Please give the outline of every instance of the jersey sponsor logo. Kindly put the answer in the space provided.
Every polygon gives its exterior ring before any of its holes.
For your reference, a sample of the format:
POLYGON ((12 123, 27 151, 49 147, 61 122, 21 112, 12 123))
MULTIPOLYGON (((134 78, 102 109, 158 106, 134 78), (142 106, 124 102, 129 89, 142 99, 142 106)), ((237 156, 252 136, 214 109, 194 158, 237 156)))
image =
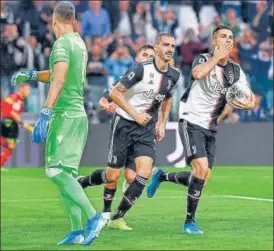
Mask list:
POLYGON ((160 94, 159 94, 155 92, 151 89, 152 90, 143 93, 144 95, 144 97, 157 100, 159 102, 161 102, 165 99, 166 95, 160 94))
POLYGON ((209 91, 217 94, 222 93, 220 94, 225 94, 227 92, 227 88, 223 88, 223 87, 219 81, 218 82, 216 74, 214 74, 212 75, 213 81, 211 81, 213 82, 209 81, 208 88, 209 91))

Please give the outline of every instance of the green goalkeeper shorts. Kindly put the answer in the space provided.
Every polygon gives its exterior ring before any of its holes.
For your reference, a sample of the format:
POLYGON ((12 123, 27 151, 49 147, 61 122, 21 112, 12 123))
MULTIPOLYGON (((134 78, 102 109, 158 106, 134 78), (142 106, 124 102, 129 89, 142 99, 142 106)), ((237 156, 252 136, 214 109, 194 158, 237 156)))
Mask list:
POLYGON ((46 168, 53 167, 61 165, 62 166, 74 168, 78 170, 80 163, 81 158, 83 153, 87 138, 88 130, 88 121, 86 116, 80 117, 71 118, 64 114, 58 115, 54 114, 50 121, 47 140, 46 144, 45 163, 46 168))

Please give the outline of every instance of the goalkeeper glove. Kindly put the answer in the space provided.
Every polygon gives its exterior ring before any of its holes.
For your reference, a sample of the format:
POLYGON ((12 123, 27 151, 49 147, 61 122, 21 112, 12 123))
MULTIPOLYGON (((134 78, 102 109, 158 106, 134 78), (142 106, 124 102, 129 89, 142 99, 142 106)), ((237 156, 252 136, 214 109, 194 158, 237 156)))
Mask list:
POLYGON ((21 71, 14 73, 11 79, 11 82, 13 86, 14 86, 21 83, 25 83, 25 82, 30 80, 37 81, 38 79, 38 72, 36 71, 21 71))
POLYGON ((48 125, 52 112, 52 110, 46 107, 44 107, 41 112, 39 117, 35 125, 32 135, 32 142, 40 144, 44 142, 46 140, 47 136, 48 129, 48 125))

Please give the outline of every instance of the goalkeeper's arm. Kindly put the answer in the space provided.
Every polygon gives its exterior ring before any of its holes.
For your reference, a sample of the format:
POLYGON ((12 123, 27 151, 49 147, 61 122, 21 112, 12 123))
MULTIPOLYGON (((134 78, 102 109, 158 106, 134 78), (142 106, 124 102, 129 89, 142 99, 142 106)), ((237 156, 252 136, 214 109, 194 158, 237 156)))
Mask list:
POLYGON ((30 80, 43 82, 46 83, 50 83, 50 70, 40 71, 34 71, 26 70, 28 71, 24 71, 16 72, 12 77, 11 82, 14 86, 21 83, 24 83, 30 80))

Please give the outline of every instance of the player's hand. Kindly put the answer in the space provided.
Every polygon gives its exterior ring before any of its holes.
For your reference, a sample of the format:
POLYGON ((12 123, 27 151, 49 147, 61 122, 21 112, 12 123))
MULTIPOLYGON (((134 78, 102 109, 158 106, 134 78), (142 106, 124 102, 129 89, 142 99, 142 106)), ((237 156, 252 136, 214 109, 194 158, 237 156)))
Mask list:
POLYGON ((48 129, 48 125, 52 112, 52 110, 46 107, 44 108, 43 108, 38 119, 38 120, 35 125, 32 135, 32 142, 40 144, 44 142, 46 140, 47 136, 48 129))
POLYGON ((219 60, 223 59, 229 56, 229 55, 233 48, 233 43, 229 44, 221 44, 218 48, 216 45, 214 52, 214 56, 219 60))
POLYGON ((229 104, 233 107, 238 109, 242 109, 247 110, 256 108, 255 107, 255 96, 253 93, 248 99, 247 97, 244 101, 240 101, 234 100, 229 104))
POLYGON ((145 125, 153 118, 147 113, 138 113, 135 117, 136 122, 141 125, 145 125))
POLYGON ((18 84, 28 82, 26 81, 32 80, 37 81, 38 75, 37 71, 22 71, 14 73, 11 79, 11 84, 14 86, 18 84))
POLYGON ((117 108, 117 105, 115 103, 111 102, 112 103, 108 103, 105 108, 106 111, 110 113, 115 113, 117 108))
POLYGON ((165 124, 157 122, 156 127, 156 141, 159 142, 165 137, 165 128, 166 130, 165 124))

